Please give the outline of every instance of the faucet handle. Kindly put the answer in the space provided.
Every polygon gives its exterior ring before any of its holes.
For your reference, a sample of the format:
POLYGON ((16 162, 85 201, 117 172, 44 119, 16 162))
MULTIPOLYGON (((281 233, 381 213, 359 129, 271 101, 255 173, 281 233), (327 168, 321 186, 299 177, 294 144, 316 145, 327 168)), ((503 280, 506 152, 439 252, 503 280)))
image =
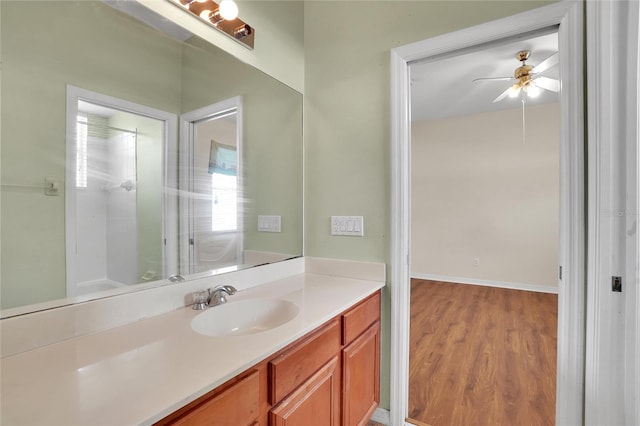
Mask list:
POLYGON ((201 290, 199 291, 193 292, 192 295, 194 302, 193 309, 196 310, 203 310, 206 308, 209 298, 209 291, 207 290, 201 290))

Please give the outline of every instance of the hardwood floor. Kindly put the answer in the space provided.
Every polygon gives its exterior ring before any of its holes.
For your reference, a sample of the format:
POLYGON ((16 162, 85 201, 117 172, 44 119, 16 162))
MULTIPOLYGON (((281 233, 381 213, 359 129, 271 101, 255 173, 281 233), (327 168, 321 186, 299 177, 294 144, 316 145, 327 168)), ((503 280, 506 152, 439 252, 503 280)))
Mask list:
POLYGON ((555 418, 557 295, 524 291, 421 280, 411 280, 411 301, 409 418, 434 426, 465 425, 523 425, 554 425, 555 418))

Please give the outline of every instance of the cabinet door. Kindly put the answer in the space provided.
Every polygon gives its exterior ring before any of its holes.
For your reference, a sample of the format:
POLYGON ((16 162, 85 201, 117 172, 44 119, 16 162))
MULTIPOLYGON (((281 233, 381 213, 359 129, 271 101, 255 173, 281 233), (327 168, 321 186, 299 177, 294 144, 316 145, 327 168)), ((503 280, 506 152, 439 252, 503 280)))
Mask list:
POLYGON ((342 350, 343 366, 342 376, 343 380, 342 425, 347 426, 365 425, 377 407, 379 402, 380 338, 380 322, 378 321, 346 347, 342 350))
POLYGON ((338 426, 340 410, 340 370, 339 357, 336 355, 307 380, 299 386, 296 390, 270 411, 270 426, 338 426))
POLYGON ((216 393, 199 405, 178 418, 168 423, 175 425, 189 425, 242 426, 257 425, 259 413, 259 372, 255 371, 221 391, 216 393))

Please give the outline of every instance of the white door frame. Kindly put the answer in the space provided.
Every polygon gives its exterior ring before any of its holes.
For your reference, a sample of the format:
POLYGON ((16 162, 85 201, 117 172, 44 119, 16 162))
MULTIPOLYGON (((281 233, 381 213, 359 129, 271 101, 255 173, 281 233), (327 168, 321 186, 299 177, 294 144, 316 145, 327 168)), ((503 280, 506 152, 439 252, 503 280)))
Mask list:
POLYGON ((67 296, 71 286, 76 284, 76 193, 75 189, 76 175, 76 153, 75 148, 77 139, 76 128, 78 112, 78 101, 82 100, 90 103, 155 119, 164 122, 163 130, 164 134, 162 159, 163 181, 162 211, 163 263, 163 278, 176 273, 178 269, 177 235, 177 203, 175 192, 177 185, 177 116, 171 113, 111 96, 73 86, 67 84, 66 111, 66 139, 65 212, 66 258, 66 280, 67 296))
MULTIPOLYGON (((193 201, 191 197, 193 173, 193 149, 195 133, 195 125, 200 121, 236 111, 236 143, 238 160, 237 169, 237 176, 238 200, 242 200, 243 188, 243 105, 242 96, 236 96, 180 115, 180 180, 179 185, 180 191, 180 273, 184 275, 193 273, 193 246, 189 243, 194 231, 191 216, 193 209, 193 201)), ((237 242, 237 257, 242 263, 244 248, 243 230, 244 226, 243 202, 239 201, 237 212, 238 217, 237 226, 237 231, 240 236, 237 242)))
POLYGON ((585 389, 585 424, 640 424, 640 233, 637 228, 640 216, 639 175, 640 152, 638 145, 640 133, 640 55, 639 48, 640 6, 637 1, 589 1, 586 6, 587 26, 588 75, 587 84, 589 96, 588 110, 589 178, 589 241, 585 389), (622 280, 622 292, 612 292, 612 276, 620 276, 622 280))
POLYGON ((583 424, 585 283, 584 140, 583 47, 583 7, 581 1, 565 1, 484 24, 396 48, 391 51, 391 235, 391 382, 390 419, 392 425, 403 425, 408 414, 409 314, 410 300, 410 102, 409 64, 414 61, 552 27, 558 27, 561 88, 560 96, 561 118, 560 162, 561 166, 560 201, 560 264, 563 270, 559 293, 556 424, 583 424))

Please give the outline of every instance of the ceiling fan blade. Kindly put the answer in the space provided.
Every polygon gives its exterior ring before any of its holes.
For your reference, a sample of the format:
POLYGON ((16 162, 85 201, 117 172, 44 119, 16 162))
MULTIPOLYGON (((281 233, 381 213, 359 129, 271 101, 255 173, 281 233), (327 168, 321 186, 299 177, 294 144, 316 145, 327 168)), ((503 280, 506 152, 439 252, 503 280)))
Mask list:
POLYGON ((491 77, 487 78, 477 78, 471 81, 474 81, 472 82, 481 81, 504 81, 513 80, 516 78, 512 77, 491 77))
POLYGON ((498 97, 493 100, 493 103, 495 103, 500 101, 506 97, 509 93, 511 89, 511 87, 509 87, 501 94, 498 97))
POLYGON ((556 52, 550 56, 534 67, 531 71, 531 73, 537 74, 541 73, 554 66, 558 64, 559 60, 559 57, 558 52, 556 52))
POLYGON ((545 77, 539 77, 535 79, 534 80, 536 86, 549 91, 555 92, 559 92, 560 88, 560 84, 559 80, 549 78, 545 77))

